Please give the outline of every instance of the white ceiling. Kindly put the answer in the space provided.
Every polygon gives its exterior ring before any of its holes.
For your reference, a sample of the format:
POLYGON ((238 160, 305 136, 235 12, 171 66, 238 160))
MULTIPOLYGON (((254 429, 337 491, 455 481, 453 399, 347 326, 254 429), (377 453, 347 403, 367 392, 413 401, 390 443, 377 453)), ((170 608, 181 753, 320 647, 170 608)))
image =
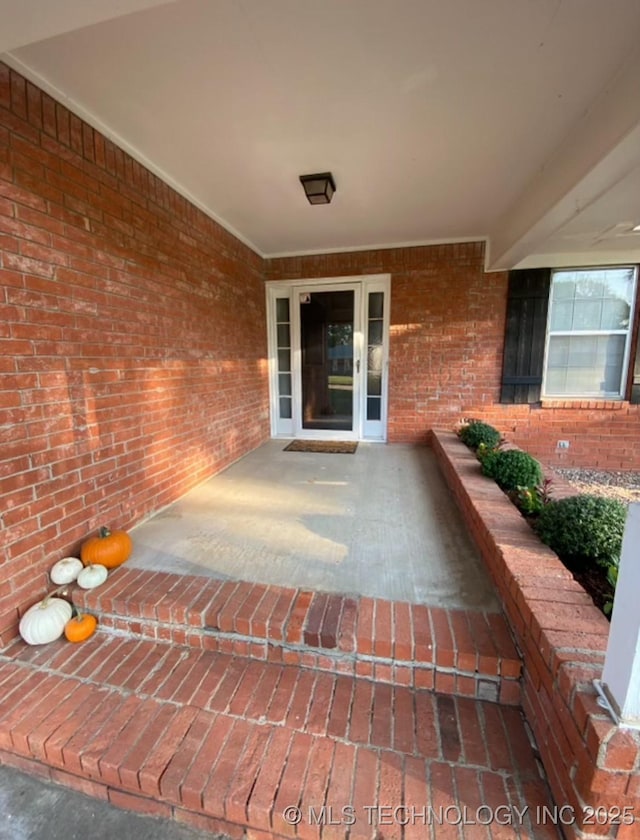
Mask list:
POLYGON ((108 135, 264 256, 487 238, 487 268, 640 261, 640 235, 629 231, 640 222, 640 2, 633 0, 268 0, 0 0, 0 49, 5 60, 108 135), (330 206, 309 206, 297 178, 300 174, 329 170, 338 188, 330 206))

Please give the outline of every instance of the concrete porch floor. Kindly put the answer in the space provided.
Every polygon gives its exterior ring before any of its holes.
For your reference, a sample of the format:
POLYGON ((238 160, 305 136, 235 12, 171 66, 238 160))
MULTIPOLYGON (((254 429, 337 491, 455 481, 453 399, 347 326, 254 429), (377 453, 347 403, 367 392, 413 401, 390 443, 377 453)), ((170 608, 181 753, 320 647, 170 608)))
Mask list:
POLYGON ((177 573, 359 595, 451 608, 499 610, 498 602, 489 579, 429 447, 396 444, 388 445, 360 443, 355 455, 284 452, 287 441, 271 440, 217 475, 192 490, 175 503, 131 531, 135 550, 127 565, 131 568, 177 573))

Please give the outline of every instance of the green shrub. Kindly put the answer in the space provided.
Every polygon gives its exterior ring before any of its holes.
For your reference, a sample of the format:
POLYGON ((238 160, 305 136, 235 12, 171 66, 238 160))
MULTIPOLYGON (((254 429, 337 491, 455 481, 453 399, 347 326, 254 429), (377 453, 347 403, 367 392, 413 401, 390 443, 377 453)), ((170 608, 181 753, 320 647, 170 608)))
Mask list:
POLYGON ((515 503, 522 513, 529 516, 533 516, 539 514, 543 507, 543 503, 541 495, 537 487, 533 487, 517 486, 514 498, 515 503))
POLYGON ((614 598, 617 585, 618 575, 618 566, 616 562, 608 562, 606 565, 606 575, 607 581, 612 590, 612 595, 606 598, 605 602, 603 605, 603 611, 606 616, 610 617, 613 609, 613 598, 614 598))
POLYGON ((460 430, 460 439, 470 448, 476 450, 483 444, 489 449, 493 449, 498 446, 501 436, 497 429, 481 421, 472 421, 460 430))
POLYGON ((604 566, 617 565, 621 550, 626 514, 626 507, 618 501, 593 495, 582 494, 549 502, 542 511, 536 523, 536 530, 543 542, 555 551, 563 561, 576 570, 590 566, 594 562, 604 566))
POLYGON ((492 477, 493 465, 498 455, 500 450, 493 448, 489 448, 481 443, 476 452, 477 457, 481 465, 483 473, 492 477))
POLYGON ((528 487, 535 486, 541 483, 543 479, 542 469, 538 461, 524 451, 515 449, 498 451, 493 457, 487 458, 482 461, 482 469, 485 475, 492 477, 504 491, 514 491, 520 486, 528 487))
POLYGON ((532 487, 520 486, 517 487, 512 499, 521 512, 527 516, 537 516, 541 512, 543 508, 550 500, 550 488, 553 480, 546 478, 542 483, 532 487))

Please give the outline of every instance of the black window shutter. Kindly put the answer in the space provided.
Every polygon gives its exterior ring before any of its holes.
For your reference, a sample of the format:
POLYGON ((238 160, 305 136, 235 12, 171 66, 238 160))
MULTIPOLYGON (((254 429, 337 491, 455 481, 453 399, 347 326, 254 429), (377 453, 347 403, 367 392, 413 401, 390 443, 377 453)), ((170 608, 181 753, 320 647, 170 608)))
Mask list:
POLYGON ((517 270, 509 272, 509 279, 501 395, 501 403, 532 403, 540 401, 543 370, 545 341, 551 273, 550 269, 517 270))

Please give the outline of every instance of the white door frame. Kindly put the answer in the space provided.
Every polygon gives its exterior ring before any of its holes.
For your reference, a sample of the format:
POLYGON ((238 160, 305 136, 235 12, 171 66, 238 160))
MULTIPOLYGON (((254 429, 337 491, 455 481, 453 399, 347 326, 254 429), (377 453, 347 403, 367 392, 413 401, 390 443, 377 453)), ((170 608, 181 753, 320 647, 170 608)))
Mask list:
POLYGON ((390 274, 327 278, 303 279, 288 281, 270 281, 266 283, 271 429, 272 437, 297 437, 311 439, 326 439, 387 441, 387 420, 390 274), (309 292, 338 291, 354 289, 354 363, 360 362, 360 373, 354 376, 354 407, 352 431, 316 430, 302 428, 302 378, 300 324, 300 293, 309 292), (382 383, 379 420, 371 421, 367 420, 367 355, 368 301, 370 292, 382 292, 384 296, 382 383), (291 366, 289 381, 291 397, 281 400, 279 390, 278 347, 278 329, 276 321, 276 301, 282 298, 288 299, 291 366), (289 417, 282 418, 280 407, 282 401, 287 407, 289 417))

